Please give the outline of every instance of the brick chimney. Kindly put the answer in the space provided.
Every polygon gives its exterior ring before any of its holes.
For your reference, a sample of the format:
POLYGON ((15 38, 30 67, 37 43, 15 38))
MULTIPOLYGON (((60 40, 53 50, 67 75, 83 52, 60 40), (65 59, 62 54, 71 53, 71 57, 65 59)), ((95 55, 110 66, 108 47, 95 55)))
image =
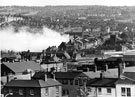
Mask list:
POLYGON ((122 76, 123 70, 125 68, 123 60, 120 58, 121 59, 117 59, 118 69, 118 77, 119 79, 121 74, 122 76))

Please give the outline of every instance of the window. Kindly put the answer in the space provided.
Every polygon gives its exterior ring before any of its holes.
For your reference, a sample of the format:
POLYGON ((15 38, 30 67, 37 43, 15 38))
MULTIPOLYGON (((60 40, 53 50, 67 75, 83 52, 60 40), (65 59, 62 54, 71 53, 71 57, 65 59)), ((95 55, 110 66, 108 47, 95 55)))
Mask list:
POLYGON ((65 90, 62 90, 62 96, 65 96, 66 92, 65 90))
POLYGON ((70 80, 70 85, 73 85, 73 80, 70 80))
POLYGON ((101 88, 98 88, 98 94, 101 94, 102 92, 101 88))
POLYGON ((79 79, 79 85, 83 85, 83 80, 81 79, 79 79))
POLYGON ((59 86, 57 86, 56 88, 56 92, 58 95, 59 91, 59 86))
POLYGON ((68 85, 68 80, 64 80, 63 79, 62 84, 67 85, 68 85))
POLYGON ((127 88, 127 97, 131 97, 131 89, 129 88, 127 88))
POLYGON ((48 88, 45 88, 45 95, 49 95, 49 93, 48 88))
POLYGON ((21 89, 19 89, 19 95, 23 95, 23 90, 21 89))
POLYGON ((78 80, 75 80, 75 85, 78 85, 78 80))
POLYGON ((13 90, 11 89, 9 89, 9 93, 13 93, 13 90))
POLYGON ((111 94, 111 88, 107 88, 107 94, 111 94))
POLYGON ((69 90, 62 90, 62 96, 69 95, 69 90))
POLYGON ((121 90, 121 96, 124 97, 131 97, 131 89, 129 88, 122 87, 121 90))
POLYGON ((34 90, 30 90, 30 95, 34 95, 34 90))
POLYGON ((122 87, 121 90, 121 96, 124 96, 122 97, 126 96, 125 88, 122 87))
POLYGON ((88 92, 92 92, 92 90, 89 86, 87 89, 88 92))

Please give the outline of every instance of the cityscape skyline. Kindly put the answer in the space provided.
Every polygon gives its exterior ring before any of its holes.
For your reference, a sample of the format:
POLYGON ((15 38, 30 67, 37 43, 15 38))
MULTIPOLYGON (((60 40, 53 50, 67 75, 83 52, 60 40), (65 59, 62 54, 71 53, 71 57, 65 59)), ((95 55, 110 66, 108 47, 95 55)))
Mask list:
POLYGON ((20 6, 47 6, 49 5, 54 6, 63 5, 61 6, 68 5, 96 5, 111 6, 135 6, 135 2, 134 0, 130 0, 130 3, 129 0, 99 0, 101 1, 97 0, 78 0, 80 1, 76 0, 23 0, 23 2, 20 0, 1 0, 0 2, 0 6, 15 6, 13 5, 20 6))

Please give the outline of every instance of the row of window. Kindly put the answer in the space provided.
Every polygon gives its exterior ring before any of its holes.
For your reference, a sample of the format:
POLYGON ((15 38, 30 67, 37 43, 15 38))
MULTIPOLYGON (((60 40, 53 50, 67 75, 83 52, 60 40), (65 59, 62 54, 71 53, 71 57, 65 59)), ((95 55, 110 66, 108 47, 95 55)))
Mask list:
MULTIPOLYGON (((121 89, 121 97, 131 97, 131 88, 127 88, 123 87, 121 89)), ((97 91, 97 92, 100 96, 102 93, 102 88, 98 88, 97 91)), ((111 94, 112 92, 111 88, 107 88, 107 90, 106 88, 107 94, 111 94)), ((92 89, 91 88, 87 88, 88 93, 89 92, 92 92, 92 89)))
POLYGON ((124 97, 131 97, 131 89, 129 88, 122 87, 121 90, 121 96, 124 97))
POLYGON ((78 85, 82 85, 84 81, 82 80, 58 80, 64 85, 74 85, 72 84, 78 85), (75 83, 74 84, 74 82, 75 82, 75 83))
MULTIPOLYGON (((29 95, 35 95, 35 93, 34 89, 30 89, 30 90, 26 92, 29 92, 29 95)), ((19 95, 24 95, 24 89, 19 89, 18 92, 19 95)), ((45 88, 45 95, 49 95, 49 93, 48 88, 45 88)), ((60 87, 56 86, 56 94, 60 93, 59 92, 59 88, 60 87)), ((13 93, 13 90, 11 89, 9 89, 9 93, 13 93)))
MULTIPOLYGON (((19 95, 24 95, 24 89, 19 89, 18 92, 19 95)), ((32 89, 26 92, 29 92, 29 95, 34 95, 34 90, 32 89)), ((12 89, 9 89, 9 93, 14 93, 12 89)))
MULTIPOLYGON (((112 92, 111 88, 107 88, 107 90, 106 88, 107 94, 111 94, 112 92)), ((102 94, 102 88, 98 88, 98 94, 102 94)))
MULTIPOLYGON (((102 93, 102 88, 97 88, 97 92, 100 96, 102 93)), ((111 88, 107 88, 106 90, 107 94, 111 94, 112 92, 111 88)), ((89 92, 92 92, 92 89, 91 88, 87 88, 88 93, 89 92)))

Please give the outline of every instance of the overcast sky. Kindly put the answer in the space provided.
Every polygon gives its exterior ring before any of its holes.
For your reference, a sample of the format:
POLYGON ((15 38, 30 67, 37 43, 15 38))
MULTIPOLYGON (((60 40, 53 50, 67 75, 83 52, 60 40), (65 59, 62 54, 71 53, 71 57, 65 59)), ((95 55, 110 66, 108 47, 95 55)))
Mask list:
POLYGON ((39 6, 54 5, 104 5, 111 6, 109 5, 114 6, 135 6, 135 0, 0 0, 0 6, 16 5, 27 6, 39 6))

